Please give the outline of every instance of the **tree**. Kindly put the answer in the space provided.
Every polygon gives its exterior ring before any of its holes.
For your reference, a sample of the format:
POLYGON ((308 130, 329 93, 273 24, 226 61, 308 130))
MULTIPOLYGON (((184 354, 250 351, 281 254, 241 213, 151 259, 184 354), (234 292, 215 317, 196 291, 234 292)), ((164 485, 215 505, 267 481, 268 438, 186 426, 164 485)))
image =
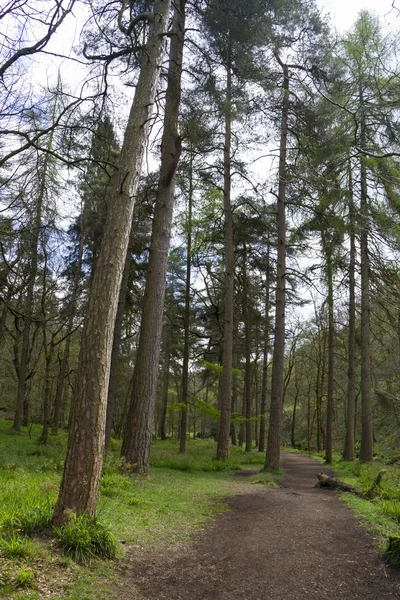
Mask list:
POLYGON ((207 50, 211 58, 210 62, 216 61, 224 70, 224 83, 222 91, 217 89, 214 74, 210 76, 208 86, 213 92, 214 98, 222 114, 224 124, 223 161, 224 229, 224 314, 223 349, 222 353, 223 367, 221 380, 220 409, 220 419, 218 431, 217 458, 223 460, 228 458, 232 385, 233 349, 234 273, 235 265, 233 243, 233 221, 231 197, 233 155, 232 148, 232 126, 240 105, 244 88, 243 83, 246 74, 254 74, 256 48, 260 46, 265 27, 265 7, 263 3, 253 0, 245 5, 241 1, 229 2, 225 1, 211 2, 204 14, 204 22, 209 35, 210 48, 207 50), (252 36, 247 35, 252 30, 252 36), (247 27, 242 27, 245 22, 247 27))
MULTIPOLYGON (((56 167, 55 162, 49 153, 41 153, 35 151, 34 162, 25 180, 25 186, 24 194, 28 195, 28 189, 30 197, 27 201, 29 205, 29 222, 28 226, 29 236, 29 268, 26 286, 26 293, 23 304, 24 324, 22 334, 21 354, 19 364, 17 397, 13 428, 19 433, 22 424, 23 416, 31 341, 31 329, 34 318, 34 294, 39 265, 39 243, 42 226, 42 221, 49 199, 49 195, 56 185, 56 167)), ((47 143, 47 150, 51 151, 53 146, 54 132, 51 128, 47 143)), ((54 121, 57 106, 55 102, 50 120, 54 121)))
POLYGON ((277 53, 275 57, 282 69, 283 75, 283 87, 282 110, 281 133, 278 176, 279 180, 277 204, 277 225, 278 245, 276 299, 275 304, 275 329, 272 372, 271 379, 271 397, 270 414, 265 469, 279 470, 280 456, 280 426, 283 401, 284 367, 285 323, 285 299, 286 277, 286 214, 285 210, 286 192, 287 170, 286 162, 289 110, 290 105, 289 92, 289 71, 287 65, 283 62, 277 53))
POLYGON ((165 286, 172 221, 174 198, 174 178, 181 151, 181 141, 178 131, 178 120, 181 90, 181 79, 185 23, 185 13, 186 1, 182 0, 174 6, 173 27, 170 50, 167 91, 166 92, 164 127, 161 148, 161 164, 153 223, 151 244, 140 333, 139 345, 135 363, 129 413, 121 452, 121 456, 140 474, 148 472, 151 442, 153 434, 155 402, 160 350, 165 291, 165 286))
POLYGON ((390 62, 393 50, 389 39, 383 39, 380 33, 378 20, 366 11, 361 11, 352 31, 343 42, 345 54, 344 60, 348 70, 348 77, 346 89, 347 103, 354 115, 353 126, 353 144, 358 156, 358 172, 360 207, 359 229, 360 233, 361 291, 361 402, 362 402, 360 459, 365 462, 373 461, 372 403, 371 398, 371 352, 370 285, 371 261, 370 248, 372 229, 372 202, 370 193, 371 185, 370 178, 383 188, 384 195, 391 196, 390 185, 386 185, 379 175, 379 168, 369 168, 369 155, 379 149, 381 170, 385 163, 385 148, 392 150, 392 135, 395 119, 391 99, 391 74, 390 62))
POLYGON ((141 60, 141 68, 118 163, 118 171, 113 175, 110 187, 112 192, 101 249, 90 292, 87 315, 81 341, 76 398, 72 407, 68 446, 62 482, 52 521, 57 525, 67 521, 69 512, 92 515, 96 510, 104 448, 107 394, 114 326, 120 287, 126 257, 133 211, 145 146, 149 131, 150 119, 156 92, 170 8, 169 0, 156 0, 153 13, 142 18, 150 22, 146 47, 141 60))

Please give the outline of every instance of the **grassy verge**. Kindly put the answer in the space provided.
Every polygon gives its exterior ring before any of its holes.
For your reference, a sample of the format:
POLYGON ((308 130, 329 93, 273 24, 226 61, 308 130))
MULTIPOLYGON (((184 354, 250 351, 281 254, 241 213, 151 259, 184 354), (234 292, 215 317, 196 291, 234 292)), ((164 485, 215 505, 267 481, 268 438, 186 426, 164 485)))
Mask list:
MULTIPOLYGON (((400 534, 400 470, 398 466, 385 465, 382 461, 376 460, 370 464, 361 463, 357 460, 350 462, 343 461, 340 456, 335 455, 331 468, 339 479, 356 487, 365 492, 370 489, 379 471, 385 468, 386 472, 377 491, 376 498, 369 500, 347 492, 341 495, 343 500, 354 512, 362 524, 372 535, 376 542, 377 546, 381 552, 387 552, 390 538, 398 538, 400 534)), ((323 463, 323 454, 308 453, 318 459, 323 463)), ((397 564, 396 556, 392 556, 392 561, 397 564)))
MULTIPOLYGON (((117 563, 92 559, 85 565, 79 565, 62 552, 50 524, 52 512, 61 478, 66 440, 65 431, 50 440, 45 448, 38 444, 40 428, 34 426, 31 430, 18 435, 10 431, 11 422, 0 421, 0 597, 34 600, 50 595, 55 600, 102 600, 110 597, 109 585, 115 581, 117 563)), ((113 441, 111 454, 106 459, 103 472, 97 518, 117 539, 117 557, 121 558, 131 546, 150 551, 190 538, 207 521, 226 509, 223 499, 236 492, 232 480, 258 484, 273 484, 278 476, 260 473, 245 479, 233 477, 233 473, 241 469, 258 469, 262 467, 264 456, 256 451, 247 455, 241 448, 231 448, 229 461, 221 462, 215 460, 215 443, 209 440, 195 440, 188 443, 186 455, 179 455, 177 441, 156 442, 152 450, 150 476, 138 477, 124 472, 119 460, 119 444, 113 441)))
POLYGON ((340 479, 356 486, 366 492, 372 485, 379 471, 385 467, 386 473, 377 492, 376 498, 369 500, 348 493, 342 495, 344 502, 354 511, 368 531, 373 535, 381 552, 387 551, 389 537, 400 537, 400 469, 396 466, 388 466, 379 461, 375 461, 371 464, 362 464, 357 461, 350 463, 344 461, 336 456, 332 468, 340 479))

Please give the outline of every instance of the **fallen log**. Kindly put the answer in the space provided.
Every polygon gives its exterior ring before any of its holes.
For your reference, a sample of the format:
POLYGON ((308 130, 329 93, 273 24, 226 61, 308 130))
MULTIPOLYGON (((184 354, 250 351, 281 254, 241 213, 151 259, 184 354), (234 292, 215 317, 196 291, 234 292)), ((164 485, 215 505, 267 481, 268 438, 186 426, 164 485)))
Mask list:
POLYGON ((317 477, 318 481, 317 486, 332 489, 337 489, 341 491, 348 492, 352 493, 359 496, 363 496, 363 491, 351 485, 341 481, 336 478, 321 472, 317 477))
POLYGON ((377 475, 371 488, 365 492, 356 487, 339 480, 322 472, 318 474, 317 479, 318 479, 317 484, 318 487, 323 487, 331 489, 337 489, 341 491, 346 492, 352 493, 360 497, 371 499, 376 496, 377 492, 376 489, 380 484, 382 479, 386 472, 383 468, 377 475))

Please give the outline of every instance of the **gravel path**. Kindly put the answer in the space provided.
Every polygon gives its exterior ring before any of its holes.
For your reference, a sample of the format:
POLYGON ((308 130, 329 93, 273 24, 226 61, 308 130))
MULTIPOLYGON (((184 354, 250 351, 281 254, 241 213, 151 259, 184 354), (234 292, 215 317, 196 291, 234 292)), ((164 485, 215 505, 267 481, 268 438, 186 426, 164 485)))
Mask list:
POLYGON ((312 599, 373 600, 400 599, 400 570, 389 568, 379 556, 372 538, 363 531, 350 511, 334 492, 314 488, 317 473, 321 470, 321 464, 310 457, 299 454, 284 453, 285 477, 281 480, 279 489, 247 484, 251 492, 228 499, 230 511, 206 528, 193 543, 158 553, 134 553, 125 569, 124 584, 114 596, 122 600, 306 600, 312 599))

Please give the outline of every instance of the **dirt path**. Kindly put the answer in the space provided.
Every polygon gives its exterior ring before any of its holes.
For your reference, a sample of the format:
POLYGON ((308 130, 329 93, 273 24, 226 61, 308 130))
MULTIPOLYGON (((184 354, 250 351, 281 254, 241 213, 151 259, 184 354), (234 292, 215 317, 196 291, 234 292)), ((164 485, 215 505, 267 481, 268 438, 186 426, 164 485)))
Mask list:
POLYGON ((121 600, 302 600, 316 599, 373 600, 400 599, 400 571, 387 567, 378 554, 372 539, 363 531, 352 514, 334 492, 313 488, 317 474, 321 469, 321 464, 306 455, 284 453, 285 476, 278 488, 245 485, 251 487, 251 493, 235 496, 228 501, 231 510, 205 529, 201 536, 191 544, 174 548, 162 553, 140 553, 132 555, 125 576, 125 585, 115 596, 121 600))

